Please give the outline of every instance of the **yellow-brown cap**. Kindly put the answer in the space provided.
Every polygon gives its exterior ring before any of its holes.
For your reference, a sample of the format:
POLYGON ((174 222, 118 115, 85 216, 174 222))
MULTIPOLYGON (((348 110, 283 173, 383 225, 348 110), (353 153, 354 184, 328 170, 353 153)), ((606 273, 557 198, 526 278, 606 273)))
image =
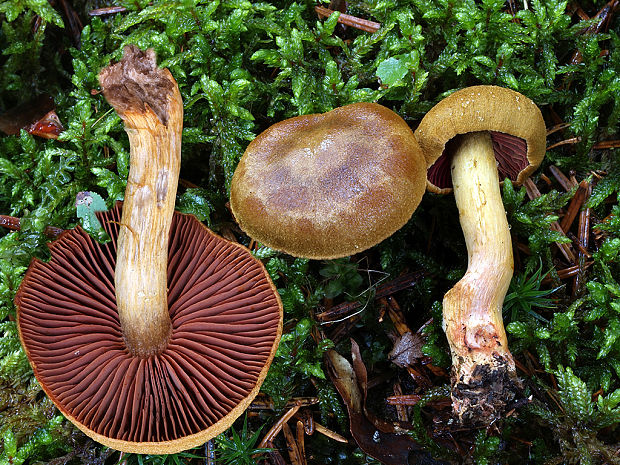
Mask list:
POLYGON ((540 165, 545 153, 546 130, 544 121, 540 110, 532 100, 513 90, 495 86, 482 85, 465 88, 455 92, 435 105, 424 117, 415 132, 415 136, 425 155, 429 169, 427 187, 429 191, 437 193, 446 193, 451 191, 449 152, 445 145, 456 136, 470 132, 483 131, 491 132, 501 177, 508 177, 517 184, 521 183, 540 165))
POLYGON ((357 103, 338 108, 327 113, 299 116, 274 124, 251 142, 240 161, 232 179, 230 203, 234 215, 240 226, 249 236, 270 247, 297 256, 316 259, 328 259, 352 255, 373 246, 391 235, 408 221, 420 201, 425 189, 426 163, 412 131, 402 118, 387 108, 375 103, 357 103))

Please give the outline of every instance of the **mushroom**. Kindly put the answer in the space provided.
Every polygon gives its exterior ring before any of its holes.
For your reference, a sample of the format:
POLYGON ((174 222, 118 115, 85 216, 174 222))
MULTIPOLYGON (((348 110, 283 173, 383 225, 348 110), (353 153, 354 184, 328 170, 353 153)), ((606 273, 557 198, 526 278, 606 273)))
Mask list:
POLYGON ((115 275, 115 290, 119 316, 128 350, 139 357, 159 353, 166 347, 171 329, 166 290, 167 244, 175 203, 181 158, 181 139, 183 119, 183 105, 177 84, 168 70, 157 68, 154 50, 143 51, 134 46, 127 46, 121 61, 102 70, 99 76, 103 94, 123 120, 130 143, 130 165, 118 240, 115 275))
POLYGON ((16 296, 20 337, 37 379, 48 396, 66 417, 88 436, 109 447, 127 452, 155 454, 174 453, 200 445, 228 428, 256 396, 273 358, 282 329, 282 307, 278 294, 262 264, 242 246, 215 235, 194 217, 175 212, 171 226, 167 269, 168 305, 172 330, 166 347, 158 355, 138 356, 128 351, 117 309, 114 288, 114 271, 117 241, 121 221, 120 205, 98 217, 112 241, 101 245, 79 227, 66 231, 50 245, 51 259, 47 262, 33 260, 16 296))
POLYGON ((428 191, 445 193, 453 189, 468 252, 468 268, 464 276, 443 298, 443 323, 451 351, 453 364, 452 395, 454 412, 462 422, 488 424, 500 416, 508 403, 518 395, 520 383, 516 376, 514 360, 509 350, 502 318, 502 305, 513 274, 513 259, 510 232, 499 188, 499 173, 517 183, 522 182, 541 162, 545 153, 545 126, 540 110, 531 100, 513 90, 492 86, 474 86, 457 91, 440 102, 425 115, 415 133, 428 161, 428 191))
POLYGON ((125 203, 98 217, 112 242, 100 245, 78 227, 65 232, 50 245, 51 261, 33 260, 15 298, 20 338, 41 386, 65 416, 90 437, 120 451, 155 454, 172 453, 197 446, 227 429, 255 397, 273 359, 282 329, 282 303, 263 265, 244 247, 216 236, 194 217, 173 212, 180 159, 182 105, 176 83, 168 71, 156 68, 154 52, 128 47, 121 62, 100 73, 105 95, 125 121, 131 147, 131 163, 125 203))
POLYGON ((230 202, 232 211, 241 228, 251 237, 268 246, 295 256, 317 259, 331 259, 355 254, 375 245, 403 226, 409 219, 419 203, 424 192, 425 180, 425 161, 411 129, 396 113, 376 103, 357 103, 335 109, 327 113, 299 116, 276 123, 263 132, 249 144, 236 169, 231 183, 230 202))

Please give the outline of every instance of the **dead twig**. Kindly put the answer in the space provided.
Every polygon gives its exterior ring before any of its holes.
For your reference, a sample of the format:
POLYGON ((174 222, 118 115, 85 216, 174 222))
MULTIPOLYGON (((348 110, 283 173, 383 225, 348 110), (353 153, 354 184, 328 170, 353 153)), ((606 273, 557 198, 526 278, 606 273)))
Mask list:
MULTIPOLYGON (((274 410, 275 408, 273 401, 268 397, 262 394, 259 394, 250 405, 248 409, 255 410, 274 410)), ((294 397, 289 400, 285 406, 285 408, 291 408, 296 406, 303 407, 307 407, 313 405, 318 404, 319 400, 317 397, 294 397)))
POLYGON ((314 420, 312 412, 308 409, 304 409, 299 411, 295 416, 298 420, 302 422, 304 429, 306 435, 310 435, 314 434, 315 428, 314 420))
POLYGON ((563 122, 553 126, 546 131, 546 135, 548 136, 556 132, 564 129, 570 127, 570 123, 567 123, 563 122))
POLYGON ((300 420, 298 420, 296 426, 296 441, 299 451, 302 465, 307 465, 305 450, 305 430, 303 422, 300 420))
MULTIPOLYGON (((393 389, 395 395, 387 398, 387 403, 396 407, 397 416, 400 421, 407 422, 409 421, 406 407, 402 404, 396 403, 398 404, 391 404, 389 399, 396 397, 403 397, 402 389, 400 384, 397 380, 394 384, 393 389)), ((408 397, 413 395, 409 394, 408 397)))
POLYGON ((552 174, 560 184, 563 188, 567 192, 571 190, 574 186, 570 179, 563 173, 560 169, 553 165, 552 164, 549 168, 552 174))
POLYGON ((398 412, 398 407, 403 408, 403 406, 411 406, 416 405, 420 400, 422 396, 414 394, 410 394, 404 395, 400 394, 400 395, 389 396, 386 400, 388 404, 396 406, 398 412))
POLYGON ((598 150, 617 148, 620 148, 620 140, 611 140, 609 141, 604 141, 596 143, 593 147, 593 149, 598 150))
POLYGON ((573 137, 575 138, 566 139, 558 142, 551 145, 546 148, 547 151, 551 150, 560 146, 567 145, 571 145, 579 143, 582 139, 579 137, 573 137))
POLYGON ((348 443, 347 439, 341 435, 335 432, 316 422, 314 422, 315 431, 338 442, 344 443, 348 443))
MULTIPOLYGON (((588 251, 590 230, 590 208, 586 206, 585 208, 581 210, 579 217, 579 222, 577 242, 578 246, 578 262, 579 270, 574 279, 573 295, 577 295, 580 291, 585 281, 585 260, 591 256, 588 251)), ((591 188, 590 184, 584 181, 586 190, 584 202, 586 202, 591 192, 591 188)))
MULTIPOLYGON (((11 230, 17 231, 21 230, 21 222, 20 218, 4 215, 0 215, 0 226, 4 227, 11 230)), ((51 226, 46 226, 43 232, 47 237, 54 238, 58 237, 65 230, 63 229, 51 226)))
POLYGON ((568 207, 567 211, 565 215, 560 223, 560 228, 564 231, 568 231, 570 228, 579 211, 584 204, 586 197, 589 184, 585 181, 582 181, 579 186, 568 207))
POLYGON ((297 412, 301 406, 299 405, 295 405, 286 412, 272 427, 265 435, 258 448, 262 448, 266 447, 266 444, 273 441, 273 440, 282 429, 283 425, 287 423, 297 412))
POLYGON ((287 423, 282 423, 282 431, 284 435, 288 450, 290 460, 292 465, 304 465, 305 461, 301 458, 301 454, 298 445, 295 440, 295 438, 290 428, 287 423))
MULTIPOLYGON (((606 29, 610 22, 613 15, 613 13, 619 4, 619 0, 611 0, 591 19, 598 19, 598 21, 586 28, 580 33, 585 34, 597 34, 602 30, 606 29)), ((577 64, 581 63, 583 58, 580 51, 576 50, 571 57, 568 64, 577 64)), ((585 12, 577 10, 580 17, 585 20, 590 19, 585 12)))
MULTIPOLYGON (((341 13, 337 21, 342 24, 353 27, 360 30, 367 32, 373 33, 379 30, 382 24, 368 20, 367 20, 343 13, 341 13)), ((324 17, 328 17, 336 11, 330 9, 318 6, 315 6, 315 10, 319 16, 324 17)))

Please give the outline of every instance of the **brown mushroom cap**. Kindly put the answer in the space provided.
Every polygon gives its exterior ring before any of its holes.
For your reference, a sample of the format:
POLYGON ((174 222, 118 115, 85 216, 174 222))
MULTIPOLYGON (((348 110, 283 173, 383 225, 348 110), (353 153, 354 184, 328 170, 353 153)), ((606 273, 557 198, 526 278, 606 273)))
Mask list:
POLYGON ((170 234, 168 272, 168 305, 173 328, 168 347, 159 355, 143 358, 132 356, 125 348, 116 307, 114 285, 115 250, 121 212, 118 207, 99 218, 113 241, 100 245, 79 228, 64 232, 50 247, 52 257, 48 264, 34 259, 16 296, 20 337, 39 383, 64 415, 89 436, 107 446, 127 452, 146 453, 173 453, 199 445, 228 428, 250 403, 257 393, 273 358, 282 329, 282 307, 278 294, 262 264, 243 247, 215 235, 192 216, 175 213, 170 234))
POLYGON ((357 103, 338 108, 327 113, 299 116, 274 124, 251 142, 238 165, 231 184, 230 204, 234 215, 240 226, 249 236, 270 247, 297 256, 318 259, 328 259, 351 255, 373 246, 391 235, 408 221, 421 199, 425 186, 425 160, 409 126, 393 111, 375 103, 357 103))
POLYGON ((493 142, 500 178, 508 177, 517 184, 521 183, 540 165, 545 153, 546 128, 540 110, 533 101, 519 93, 502 87, 481 85, 465 88, 455 92, 435 105, 424 117, 415 132, 415 136, 425 155, 429 167, 427 187, 429 191, 440 193, 451 192, 449 141, 461 134, 480 131, 489 131, 493 142))

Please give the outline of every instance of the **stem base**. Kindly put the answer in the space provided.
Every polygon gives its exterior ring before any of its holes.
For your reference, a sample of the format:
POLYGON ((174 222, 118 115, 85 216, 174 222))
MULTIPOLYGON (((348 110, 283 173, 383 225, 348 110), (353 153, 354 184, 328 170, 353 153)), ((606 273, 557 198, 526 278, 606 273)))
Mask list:
POLYGON ((451 395, 454 412, 460 424, 471 426, 483 426, 488 425, 501 418, 512 404, 522 396, 522 383, 516 376, 513 358, 508 354, 495 354, 482 363, 469 360, 459 360, 457 365, 453 366, 451 395))

